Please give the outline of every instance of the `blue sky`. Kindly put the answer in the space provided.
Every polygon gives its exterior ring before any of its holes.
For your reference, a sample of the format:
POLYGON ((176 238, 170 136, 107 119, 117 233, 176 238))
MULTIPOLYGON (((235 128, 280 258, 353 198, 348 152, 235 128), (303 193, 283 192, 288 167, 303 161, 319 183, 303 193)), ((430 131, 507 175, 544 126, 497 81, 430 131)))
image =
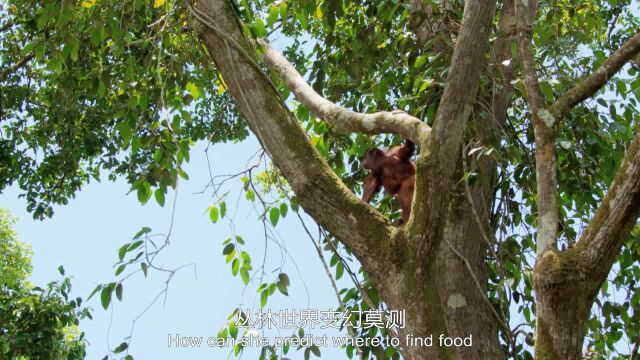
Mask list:
MULTIPOLYGON (((204 143, 199 143, 191 150, 191 161, 185 168, 191 179, 179 183, 174 225, 170 245, 157 261, 169 269, 192 263, 196 264, 178 272, 170 283, 167 298, 156 303, 136 322, 131 345, 131 354, 138 359, 226 359, 230 349, 192 348, 168 348, 168 335, 215 337, 231 311, 238 306, 256 309, 259 303, 254 284, 245 290, 239 277, 233 277, 222 255, 222 242, 232 234, 230 224, 226 219, 215 224, 210 221, 207 209, 214 202, 210 192, 200 193, 209 180, 204 143)), ((35 222, 26 210, 26 204, 16 186, 6 189, 0 196, 0 206, 8 207, 19 219, 16 225, 20 238, 31 245, 34 249, 32 283, 42 285, 60 277, 56 267, 64 265, 67 275, 71 275, 75 296, 86 298, 97 284, 115 281, 113 264, 117 262, 117 249, 126 242, 143 226, 151 227, 154 233, 166 233, 170 222, 172 193, 167 196, 167 203, 163 209, 152 199, 144 206, 140 205, 134 192, 128 195, 129 187, 122 179, 114 183, 106 181, 88 184, 68 205, 56 208, 54 218, 35 222)), ((274 295, 265 308, 276 311, 308 309, 328 310, 336 308, 337 300, 314 248, 296 217, 291 213, 278 223, 276 230, 290 255, 286 260, 284 269, 291 278, 290 296, 274 295)), ((108 344, 113 349, 130 333, 133 319, 140 314, 164 287, 165 275, 151 270, 147 280, 139 273, 125 282, 123 303, 115 300, 115 308, 104 311, 100 305, 98 295, 88 303, 93 307, 93 319, 81 322, 89 343, 87 359, 99 359, 107 354, 108 344)), ((244 238, 256 269, 263 256, 265 243, 262 225, 249 203, 242 198, 234 216, 235 200, 241 183, 232 180, 228 214, 234 217, 235 231, 244 238)), ((216 145, 208 149, 214 175, 241 172, 259 146, 254 136, 241 143, 216 145)), ((282 259, 275 244, 269 241, 266 271, 276 276, 282 259)), ((322 349, 323 358, 343 358, 343 349, 322 349)), ((291 359, 303 359, 303 353, 288 353, 291 359)), ((245 358, 253 359, 256 351, 245 353, 245 358)), ((286 336, 291 330, 283 330, 280 336, 286 336)), ((319 335, 324 333, 316 330, 309 332, 319 335)), ((272 330, 268 335, 279 335, 272 330)))

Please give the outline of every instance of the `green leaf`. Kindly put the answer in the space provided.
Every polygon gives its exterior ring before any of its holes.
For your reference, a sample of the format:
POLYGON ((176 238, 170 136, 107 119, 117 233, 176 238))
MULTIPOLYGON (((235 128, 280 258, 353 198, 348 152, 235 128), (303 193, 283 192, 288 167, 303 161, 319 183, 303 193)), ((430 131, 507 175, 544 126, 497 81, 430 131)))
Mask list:
POLYGON ((423 67, 427 62, 427 57, 426 55, 422 55, 417 57, 415 62, 414 65, 414 69, 418 69, 423 67))
POLYGON ((142 240, 138 240, 128 246, 127 252, 134 250, 139 247, 143 244, 143 242, 142 240))
POLYGON ((159 188, 157 189, 156 189, 154 193, 157 203, 162 207, 164 206, 165 202, 165 189, 159 188))
POLYGON ((98 94, 101 98, 102 97, 105 95, 106 91, 106 87, 105 83, 101 80, 99 80, 98 85, 98 94))
POLYGON ((287 215, 288 211, 288 205, 286 203, 282 203, 280 206, 280 214, 283 218, 284 217, 287 215))
POLYGON ((114 353, 120 353, 127 349, 128 348, 128 344, 124 342, 123 341, 120 345, 113 350, 114 353))
POLYGON ((77 61, 78 59, 79 42, 75 37, 70 43, 70 57, 73 62, 77 61))
POLYGON ((95 294, 103 288, 103 285, 97 285, 87 298, 87 300, 91 299, 95 294))
POLYGON ((267 33, 264 22, 258 17, 257 19, 256 17, 254 28, 256 37, 263 38, 267 37, 267 33))
POLYGON ((523 314, 525 318, 528 323, 531 323, 531 315, 530 311, 528 307, 525 307, 523 310, 523 314))
POLYGON ((545 98, 549 101, 550 100, 554 99, 553 92, 553 90, 551 86, 548 82, 544 81, 540 82, 541 89, 545 98))
POLYGON ((150 198, 152 194, 152 191, 149 184, 145 182, 144 184, 138 187, 137 191, 137 195, 139 202, 143 205, 147 203, 150 198))
POLYGON ((294 195, 291 199, 291 207, 293 211, 298 212, 299 206, 299 199, 295 196, 294 195))
POLYGON ((111 301, 112 295, 114 288, 113 283, 102 289, 101 296, 101 303, 102 307, 106 310, 108 307, 111 301))
POLYGON ((147 277, 148 265, 144 262, 141 263, 141 268, 145 277, 147 277))
POLYGON ((232 273, 235 277, 238 273, 240 268, 240 260, 237 258, 235 258, 232 262, 232 273))
POLYGON ((126 254, 129 244, 128 243, 120 247, 118 251, 118 255, 119 261, 122 261, 124 258, 126 254))
POLYGON ((251 261, 251 259, 249 255, 246 251, 242 251, 240 254, 241 259, 246 263, 250 263, 251 261))
POLYGON ((62 71, 63 62, 62 61, 59 57, 55 56, 50 58, 47 64, 47 69, 48 69, 57 73, 61 73, 62 71))
POLYGON ((283 283, 286 287, 290 286, 290 281, 288 275, 285 273, 280 273, 278 277, 279 281, 279 282, 283 283))
POLYGON ((224 218, 226 214, 226 204, 223 200, 220 204, 220 218, 224 218))
POLYGON ((117 269, 115 273, 115 276, 117 276, 121 274, 126 268, 127 264, 121 264, 117 269))
POLYGON ((240 274, 244 285, 247 285, 249 283, 250 279, 249 273, 247 269, 248 268, 242 267, 240 270, 240 274))
POLYGON ((211 206, 209 211, 209 215, 212 222, 215 223, 218 221, 219 217, 219 212, 217 207, 213 206, 211 206))
POLYGON ((321 353, 319 347, 315 345, 312 345, 311 348, 312 353, 317 357, 321 357, 321 353))
POLYGON ((232 253, 235 249, 235 245, 232 243, 228 243, 223 249, 223 255, 228 255, 232 253))
POLYGON ((147 227, 143 227, 140 231, 138 231, 133 238, 133 240, 135 240, 141 237, 142 235, 147 234, 151 232, 151 228, 147 227))
POLYGON ((118 283, 115 289, 117 299, 120 301, 122 301, 123 290, 123 286, 122 283, 118 283))
POLYGON ((229 326, 229 333, 232 338, 237 338, 238 330, 234 322, 231 322, 229 326))
POLYGON ((297 19, 300 24, 300 25, 305 31, 307 28, 308 23, 307 16, 307 15, 301 12, 302 13, 297 14, 297 19))
POLYGON ((228 263, 232 261, 234 259, 236 254, 235 250, 234 250, 230 252, 232 253, 227 254, 226 259, 225 257, 225 262, 228 263))
POLYGON ((344 266, 341 262, 337 264, 336 271, 336 280, 340 279, 343 275, 344 271, 344 266))
POLYGON ((274 227, 275 226, 276 226, 278 222, 280 216, 280 212, 278 208, 273 207, 273 208, 270 209, 269 216, 270 221, 274 227))
POLYGON ((286 22, 287 18, 288 6, 286 2, 282 2, 279 7, 281 20, 283 23, 286 22))
POLYGON ((183 169, 178 168, 177 171, 178 175, 183 179, 185 180, 189 180, 189 177, 187 173, 182 170, 183 169))
POLYGON ((288 292, 287 287, 285 284, 281 282, 277 282, 277 284, 276 285, 278 290, 283 294, 287 296, 288 296, 288 292))
POLYGON ((96 45, 99 45, 103 43, 105 39, 105 29, 103 24, 97 24, 94 28, 92 35, 92 39, 96 45))
POLYGON ((264 308, 266 306, 268 299, 268 292, 269 291, 265 290, 261 292, 261 308, 264 308))
POLYGON ((277 22, 279 14, 279 7, 272 4, 269 9, 269 11, 267 19, 267 25, 271 28, 273 28, 273 25, 277 22))
POLYGON ((190 93, 193 98, 194 99, 198 99, 201 95, 200 91, 197 85, 192 82, 188 82, 185 88, 190 93))
POLYGON ((62 265, 61 264, 58 268, 59 273, 62 275, 66 274, 65 273, 65 271, 62 265))
POLYGON ((47 49, 45 45, 43 44, 38 44, 35 49, 35 55, 37 60, 43 60, 47 49))

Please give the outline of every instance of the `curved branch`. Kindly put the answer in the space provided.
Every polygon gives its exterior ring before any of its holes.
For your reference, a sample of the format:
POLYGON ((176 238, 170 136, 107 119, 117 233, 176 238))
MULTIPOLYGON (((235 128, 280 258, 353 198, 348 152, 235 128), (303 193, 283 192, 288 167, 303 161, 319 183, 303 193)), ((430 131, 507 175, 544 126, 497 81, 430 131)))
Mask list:
POLYGON ((534 56, 532 45, 532 12, 534 8, 530 8, 526 1, 515 1, 515 8, 517 21, 518 45, 518 53, 522 68, 527 99, 531 110, 535 137, 535 157, 538 206, 537 233, 536 239, 538 256, 550 249, 556 248, 558 225, 558 202, 554 127, 555 119, 546 108, 545 101, 536 72, 534 56))
POLYGON ((336 128, 345 131, 369 134, 394 133, 411 140, 415 143, 420 143, 421 138, 429 135, 431 129, 427 124, 412 116, 402 111, 380 112, 369 114, 357 113, 335 104, 319 95, 304 79, 290 62, 267 42, 260 39, 259 43, 265 48, 264 58, 268 67, 279 75, 285 84, 295 95, 298 100, 317 117, 322 119, 336 128))
POLYGON ((609 271, 624 242, 628 237, 640 214, 640 134, 636 134, 633 141, 627 151, 615 178, 594 217, 580 239, 577 246, 582 251, 583 265, 589 271, 594 274, 588 278, 593 279, 598 287, 605 278, 609 271))
POLYGON ((394 229, 383 215, 356 197, 342 182, 314 147, 310 144, 304 131, 297 120, 282 102, 277 91, 266 74, 257 67, 253 58, 254 50, 247 40, 228 0, 204 0, 197 2, 194 9, 194 27, 225 80, 229 91, 235 99, 239 110, 264 149, 268 152, 300 200, 301 207, 321 225, 352 250, 363 266, 373 276, 374 282, 386 281, 390 262, 389 246, 394 229))
POLYGON ((609 81, 622 67, 640 53, 640 31, 607 58, 598 68, 598 69, 564 94, 557 99, 550 109, 553 115, 558 119, 565 115, 574 107, 581 102, 590 97, 609 81))

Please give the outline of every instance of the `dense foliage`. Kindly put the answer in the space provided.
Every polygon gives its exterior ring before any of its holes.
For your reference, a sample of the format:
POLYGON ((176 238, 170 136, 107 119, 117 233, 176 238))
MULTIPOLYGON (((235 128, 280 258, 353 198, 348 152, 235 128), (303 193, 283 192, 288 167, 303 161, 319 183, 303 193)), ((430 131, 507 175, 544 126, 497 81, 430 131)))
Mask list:
MULTIPOLYGON (((83 359, 85 355, 85 344, 82 333, 78 329, 79 320, 90 315, 87 309, 81 308, 82 298, 70 299, 71 283, 68 276, 61 281, 51 281, 44 289, 30 284, 27 279, 31 271, 31 253, 27 245, 18 240, 13 225, 15 221, 6 209, 0 209, 0 281, 0 356, 4 359, 18 359, 22 360, 35 359, 83 359)), ((64 269, 60 266, 59 271, 64 275, 64 269)))

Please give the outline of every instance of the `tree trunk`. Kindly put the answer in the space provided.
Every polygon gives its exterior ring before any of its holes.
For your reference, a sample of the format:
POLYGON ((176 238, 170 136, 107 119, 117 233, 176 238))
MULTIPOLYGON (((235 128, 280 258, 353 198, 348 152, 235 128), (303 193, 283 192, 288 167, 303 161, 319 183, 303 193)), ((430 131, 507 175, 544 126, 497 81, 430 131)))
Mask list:
POLYGON ((536 292, 536 316, 537 314, 535 349, 537 359, 563 359, 570 360, 582 358, 582 346, 586 329, 585 324, 590 312, 597 287, 586 277, 579 260, 579 252, 574 249, 570 249, 563 253, 557 251, 547 251, 537 264, 534 270, 534 281, 536 292))
MULTIPOLYGON (((465 338, 471 336, 474 346, 456 348, 456 359, 500 359, 504 357, 498 341, 497 322, 486 300, 487 288, 487 272, 485 258, 487 254, 487 241, 482 237, 489 234, 488 222, 480 226, 473 212, 477 210, 481 214, 489 214, 489 208, 478 204, 491 204, 493 178, 488 178, 470 189, 476 208, 471 205, 462 183, 457 187, 451 200, 442 242, 437 255, 438 285, 439 293, 445 316, 449 338, 465 338)), ((490 175, 495 169, 495 164, 487 164, 485 168, 490 175)), ((482 222, 488 218, 482 217, 482 222)))

